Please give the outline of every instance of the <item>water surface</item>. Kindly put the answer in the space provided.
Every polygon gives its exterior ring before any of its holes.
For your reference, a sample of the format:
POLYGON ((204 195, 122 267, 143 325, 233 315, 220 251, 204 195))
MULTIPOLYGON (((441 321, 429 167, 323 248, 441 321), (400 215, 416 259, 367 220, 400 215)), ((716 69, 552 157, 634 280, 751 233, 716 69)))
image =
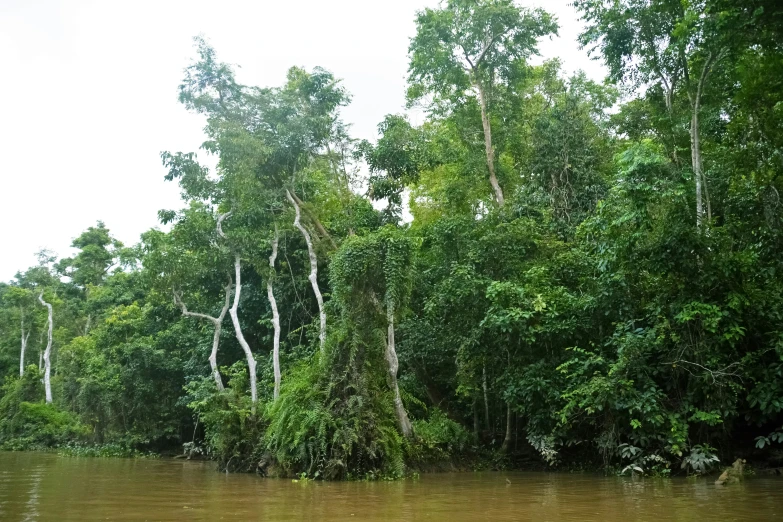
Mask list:
POLYGON ((172 460, 145 460, 60 457, 52 454, 0 452, 0 521, 35 520, 50 521, 91 520, 316 520, 320 522, 343 520, 380 521, 409 520, 447 521, 480 520, 584 521, 597 520, 604 522, 717 520, 721 522, 783 520, 783 479, 758 477, 732 487, 717 487, 708 479, 637 480, 581 474, 516 473, 458 473, 422 475, 420 479, 394 482, 293 483, 289 480, 265 479, 253 475, 217 473, 213 463, 172 460))

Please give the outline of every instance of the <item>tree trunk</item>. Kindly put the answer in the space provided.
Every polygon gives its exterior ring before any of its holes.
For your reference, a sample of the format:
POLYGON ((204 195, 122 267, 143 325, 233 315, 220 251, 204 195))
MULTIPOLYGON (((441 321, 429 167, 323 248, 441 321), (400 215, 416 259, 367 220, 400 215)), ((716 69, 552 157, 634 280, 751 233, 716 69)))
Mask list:
MULTIPOLYGON (((245 353, 249 374, 251 397, 251 413, 255 416, 257 401, 257 386, 256 363, 255 359, 249 345, 243 335, 238 318, 238 309, 241 291, 241 259, 239 253, 233 250, 235 258, 235 288, 233 304, 229 311, 237 340, 245 353)), ((222 238, 227 239, 222 229, 222 222, 231 215, 231 211, 218 216, 216 226, 218 235, 222 238)))
POLYGON ((310 220, 313 224, 321 237, 329 243, 332 249, 336 249, 337 245, 336 244, 331 236, 317 217, 305 204, 294 192, 291 192, 291 196, 303 212, 306 213, 310 220))
POLYGON ((694 174, 696 198, 696 226, 699 231, 702 229, 704 216, 703 191, 702 185, 703 181, 701 153, 700 144, 698 106, 698 101, 693 110, 690 128, 691 154, 692 158, 692 169, 694 174))
POLYGON ((495 172, 494 155, 494 151, 492 143, 491 130, 487 107, 487 102, 485 93, 480 81, 475 80, 475 84, 479 93, 479 97, 483 130, 484 136, 487 166, 488 167, 490 182, 492 186, 498 206, 503 207, 505 202, 503 192, 501 188, 495 172))
POLYGON ((301 223, 301 216, 300 207, 296 200, 292 196, 291 192, 287 190, 286 192, 289 200, 294 207, 295 211, 295 219, 293 224, 302 234, 306 242, 309 256, 311 271, 308 277, 312 287, 318 304, 320 321, 320 329, 319 336, 321 353, 325 350, 326 327, 326 316, 323 299, 317 280, 317 259, 310 234, 301 223))
POLYGON ((184 316, 207 320, 213 323, 214 329, 212 350, 209 359, 211 371, 214 380, 219 391, 224 391, 224 386, 218 368, 216 359, 218 351, 220 337, 222 330, 222 323, 229 308, 232 283, 229 277, 228 283, 225 288, 225 302, 220 314, 217 318, 208 315, 188 311, 186 306, 179 295, 175 290, 174 295, 175 303, 180 307, 184 316))
POLYGON ((486 366, 484 365, 482 369, 482 384, 483 392, 484 408, 486 428, 489 432, 492 432, 490 421, 489 405, 488 394, 487 377, 486 372, 486 366))
POLYGON ((507 404, 506 426, 506 430, 504 440, 501 447, 501 452, 507 452, 510 446, 512 435, 512 413, 511 409, 510 404, 507 404))
POLYGON ((274 400, 278 399, 280 392, 281 376, 279 356, 280 338, 280 319, 277 305, 273 290, 273 280, 275 273, 275 263, 278 251, 278 243, 279 239, 277 225, 275 229, 274 239, 272 245, 272 253, 269 259, 270 272, 267 281, 267 295, 272 311, 272 320, 274 329, 273 352, 274 392, 274 400))
POLYGON ((387 362, 388 378, 389 385, 394 394, 394 406, 400 430, 403 436, 408 439, 413 436, 413 429, 407 413, 402 402, 397 381, 398 361, 395 344, 394 317, 394 305, 391 303, 387 305, 387 316, 388 326, 387 347, 385 357, 387 362))
POLYGON ((235 332, 236 337, 245 354, 248 366, 250 382, 252 407, 252 413, 255 414, 257 399, 257 391, 256 362, 249 345, 243 335, 238 318, 238 309, 241 291, 241 261, 238 252, 235 256, 235 288, 233 304, 229 312, 231 317, 235 332))
POLYGON ((701 153, 699 113, 703 91, 712 68, 725 55, 722 50, 716 55, 709 53, 705 62, 694 94, 689 90, 689 95, 692 111, 690 130, 691 153, 696 193, 696 220, 697 230, 702 230, 705 213, 705 200, 706 202, 706 214, 707 220, 711 220, 711 207, 707 185, 706 177, 704 173, 701 153))
POLYGON ((53 314, 52 305, 43 300, 43 290, 39 295, 39 300, 48 310, 48 340, 46 349, 43 355, 43 358, 45 366, 44 376, 45 396, 46 403, 52 403, 52 396, 50 376, 51 374, 51 353, 52 343, 53 321, 53 314))
POLYGON ((24 315, 21 315, 21 341, 20 364, 20 377, 24 376, 25 354, 26 350, 30 333, 29 329, 25 335, 24 322, 24 315))
POLYGON ((472 406, 473 414, 473 422, 474 440, 477 444, 480 439, 479 416, 477 403, 479 399, 474 398, 472 406))
POLYGON ((229 308, 231 293, 232 282, 229 277, 229 280, 225 288, 225 298, 224 305, 218 318, 213 321, 214 326, 213 343, 212 349, 209 358, 210 368, 218 390, 222 392, 224 391, 224 387, 217 363, 217 356, 219 345, 220 337, 222 330, 222 323, 229 308))

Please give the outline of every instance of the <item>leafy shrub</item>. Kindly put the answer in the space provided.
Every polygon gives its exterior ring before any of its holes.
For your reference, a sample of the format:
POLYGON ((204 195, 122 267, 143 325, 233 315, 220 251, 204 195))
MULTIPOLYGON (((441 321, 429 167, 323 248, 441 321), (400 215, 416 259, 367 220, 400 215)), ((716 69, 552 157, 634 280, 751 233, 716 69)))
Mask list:
POLYGON ((333 382, 328 381, 329 373, 322 369, 320 356, 316 355, 313 361, 303 364, 291 372, 283 383, 279 399, 268 408, 266 415, 270 422, 266 435, 266 447, 287 476, 305 473, 307 477, 332 479, 349 478, 380 478, 403 476, 402 438, 397 430, 391 405, 391 399, 383 381, 374 383, 372 372, 353 375, 354 381, 341 379, 333 382))
POLYGON ((261 433, 258 416, 253 415, 251 398, 247 392, 249 385, 247 370, 244 361, 240 361, 223 371, 228 378, 228 386, 224 392, 218 392, 211 377, 206 378, 189 383, 186 388, 191 399, 189 406, 197 415, 199 421, 203 426, 205 437, 204 443, 207 455, 217 460, 220 469, 230 471, 252 471, 260 456, 261 444, 261 433))
POLYGON ((755 438, 756 444, 756 448, 761 449, 768 446, 773 442, 783 443, 783 426, 781 428, 771 433, 767 436, 759 436, 755 438))
POLYGON ((701 474, 709 472, 714 466, 720 462, 719 458, 715 455, 716 449, 706 445, 694 445, 691 449, 690 453, 682 461, 681 468, 689 471, 694 474, 701 474))
POLYGON ((90 457, 113 458, 158 458, 157 454, 149 452, 144 452, 126 445, 117 443, 97 444, 84 444, 76 442, 68 442, 57 450, 58 455, 72 457, 90 457))
POLYGON ((88 434, 88 430, 72 413, 59 409, 56 405, 33 401, 43 396, 43 389, 36 366, 30 366, 23 377, 9 379, 2 387, 3 396, 0 400, 0 449, 21 450, 55 447, 68 441, 83 438, 88 434))
POLYGON ((473 436, 460 424, 448 418, 444 412, 436 407, 429 411, 429 418, 413 421, 415 439, 409 442, 406 448, 406 455, 411 463, 418 464, 432 461, 445 460, 467 450, 473 436))

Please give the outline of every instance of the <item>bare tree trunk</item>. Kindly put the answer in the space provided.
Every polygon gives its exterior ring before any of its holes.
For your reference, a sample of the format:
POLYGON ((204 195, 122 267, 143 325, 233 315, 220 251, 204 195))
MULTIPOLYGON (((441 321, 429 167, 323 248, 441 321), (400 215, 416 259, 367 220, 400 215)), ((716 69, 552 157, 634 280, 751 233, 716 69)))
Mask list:
POLYGON ((52 343, 53 319, 53 314, 52 305, 43 300, 43 290, 39 295, 39 300, 48 310, 48 340, 46 349, 43 355, 45 366, 44 378, 45 394, 46 403, 52 403, 52 396, 50 376, 51 374, 51 360, 50 362, 52 343))
POLYGON ((325 350, 326 327, 326 316, 323 299, 317 280, 317 259, 310 234, 301 223, 301 217, 300 206, 292 196, 291 192, 287 190, 287 197, 295 209, 295 219, 293 224, 302 234, 307 244, 310 263, 311 271, 308 277, 312 287, 318 304, 320 321, 320 329, 319 336, 321 353, 325 350))
POLYGON ((252 412, 254 415, 257 402, 257 389, 256 362, 249 346, 243 335, 238 318, 238 311, 241 289, 241 261, 238 252, 235 256, 235 288, 233 304, 229 311, 235 331, 235 335, 245 354, 249 371, 252 407, 252 412))
POLYGON ((394 304, 390 302, 387 306, 388 336, 387 337, 387 347, 385 356, 387 363, 389 385, 394 394, 394 405, 399 427, 402 434, 405 438, 411 438, 413 434, 413 428, 401 399, 397 378, 398 366, 398 358, 396 352, 395 341, 394 318, 394 304))
POLYGON ((485 416, 485 421, 487 430, 491 432, 492 430, 490 422, 489 404, 488 395, 488 391, 486 369, 485 364, 482 368, 482 382, 485 416))
POLYGON ((701 232, 705 215, 705 200, 706 202, 706 219, 711 220, 711 206, 708 193, 706 176, 703 171, 703 166, 701 152, 699 115, 702 95, 709 75, 713 66, 725 55, 723 50, 716 55, 709 53, 705 62, 694 93, 689 90, 689 98, 691 103, 692 113, 690 128, 690 133, 692 168, 694 175, 696 194, 696 221, 697 229, 701 232))
POLYGON ((24 376, 25 354, 26 350, 30 333, 29 329, 25 335, 24 322, 24 316, 22 312, 21 319, 21 342, 20 365, 20 377, 24 376))
POLYGON ((506 426, 506 430, 504 440, 501 447, 501 452, 507 452, 510 446, 512 435, 512 413, 511 409, 510 404, 507 404, 506 426))
POLYGON ((482 123, 485 141, 486 160, 489 173, 490 182, 492 186, 498 206, 503 207, 505 202, 503 192, 496 176, 494 160, 494 151, 492 143, 491 131, 491 127, 488 114, 486 96, 481 82, 476 79, 475 84, 479 93, 479 97, 481 112, 482 123))
POLYGON ((225 299, 224 304, 218 317, 214 322, 213 346, 209 358, 210 367, 218 390, 223 391, 224 387, 217 363, 217 356, 220 338, 222 331, 222 324, 229 307, 232 283, 230 277, 225 288, 225 299))
POLYGON ((702 183, 703 181, 699 129, 698 106, 698 102, 693 110, 690 129, 691 152, 692 166, 694 174, 696 198, 696 229, 701 231, 704 217, 704 210, 702 190, 702 183))
POLYGON ((224 391, 224 386, 218 368, 216 359, 218 351, 220 337, 222 329, 222 323, 229 308, 230 302, 232 282, 230 278, 225 288, 225 300, 224 305, 218 317, 213 317, 208 315, 188 311, 186 306, 179 295, 175 290, 174 295, 175 302, 180 307, 184 316, 207 320, 213 323, 214 329, 212 350, 209 359, 211 371, 214 380, 219 391, 224 391))
POLYGON ((280 336, 280 317, 276 301, 273 290, 273 280, 275 272, 275 263, 278 251, 278 247, 279 237, 276 225, 272 247, 272 253, 269 258, 270 272, 267 281, 267 292, 268 298, 272 311, 272 320, 274 329, 273 352, 274 392, 274 401, 278 398, 280 393, 281 379, 280 363, 279 358, 280 336))
MULTIPOLYGON (((235 261, 235 288, 233 304, 229 311, 237 340, 245 353, 249 374, 251 397, 251 412, 255 416, 257 401, 257 386, 256 363, 255 359, 249 345, 243 335, 238 318, 238 309, 241 291, 241 259, 239 253, 234 251, 235 261)), ((218 235, 224 239, 227 239, 222 229, 222 222, 231 215, 230 211, 226 213, 218 216, 216 225, 218 235)))

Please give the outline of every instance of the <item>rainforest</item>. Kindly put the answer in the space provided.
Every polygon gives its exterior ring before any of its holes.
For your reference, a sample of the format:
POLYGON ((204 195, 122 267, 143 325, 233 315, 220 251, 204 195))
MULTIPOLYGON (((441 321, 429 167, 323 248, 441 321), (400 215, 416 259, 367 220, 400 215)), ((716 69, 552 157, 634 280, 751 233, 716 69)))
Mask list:
POLYGON ((395 479, 441 470, 595 470, 628 475, 702 475, 742 459, 757 469, 783 467, 783 70, 783 8, 774 0, 572 0, 584 26, 579 42, 610 71, 604 82, 565 72, 558 59, 541 60, 538 44, 559 33, 555 16, 507 0, 449 0, 415 14, 415 36, 410 40, 406 113, 390 114, 378 123, 378 140, 355 140, 340 113, 352 101, 348 88, 326 68, 292 67, 280 86, 244 85, 206 37, 195 37, 192 61, 172 90, 184 108, 202 119, 206 141, 194 150, 161 152, 165 181, 181 189, 182 206, 158 211, 159 227, 147 230, 133 246, 120 243, 102 221, 75 236, 71 258, 40 251, 37 262, 0 287, 0 448, 105 456, 179 456, 210 461, 222 472, 305 479, 395 479))

